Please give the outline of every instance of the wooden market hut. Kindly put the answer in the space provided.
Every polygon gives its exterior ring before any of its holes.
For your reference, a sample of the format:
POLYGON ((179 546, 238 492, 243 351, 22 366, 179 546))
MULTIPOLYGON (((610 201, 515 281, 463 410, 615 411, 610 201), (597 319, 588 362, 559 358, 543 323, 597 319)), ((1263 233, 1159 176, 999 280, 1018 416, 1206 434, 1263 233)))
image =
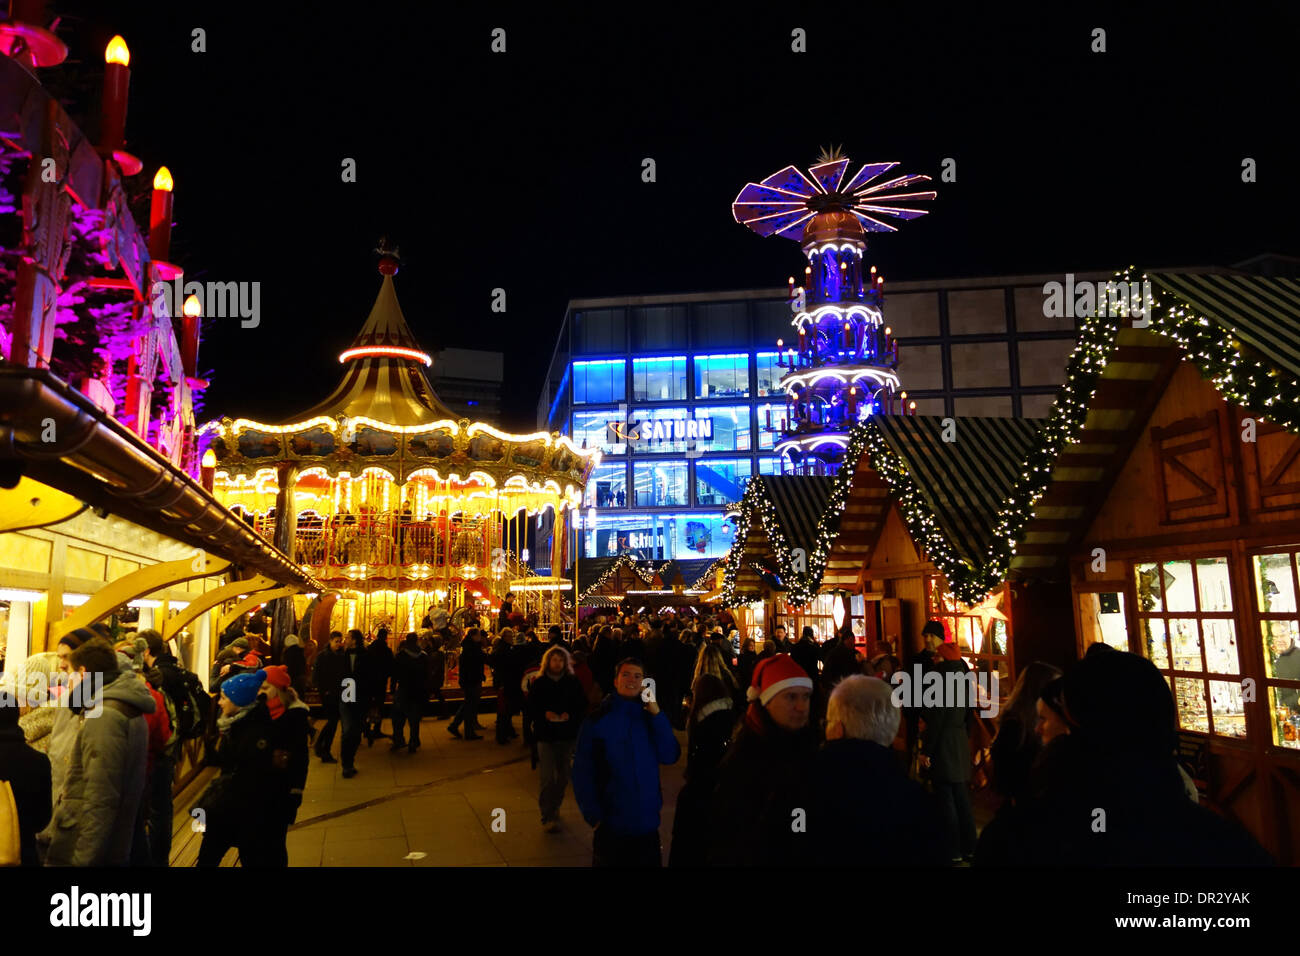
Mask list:
MULTIPOLYGON (((700 606, 708 591, 707 586, 712 580, 708 572, 716 563, 716 559, 672 559, 662 562, 639 561, 630 554, 614 557, 584 559, 578 562, 577 601, 579 608, 627 608, 633 611, 642 606, 650 608, 700 606)), ((568 577, 574 577, 572 568, 568 577)))
POLYGON ((1147 329, 1086 324, 1082 340, 1103 367, 1089 376, 1076 363, 1053 412, 1073 426, 1070 443, 1049 439, 1041 451, 1039 478, 1026 492, 1041 495, 1015 538, 1012 575, 1069 579, 1074 620, 1072 656, 1099 640, 1150 658, 1171 682, 1185 754, 1195 767, 1205 803, 1239 820, 1283 863, 1300 863, 1300 647, 1300 573, 1300 283, 1296 279, 1159 273, 1150 276, 1155 302, 1147 329))
POLYGON ((1016 644, 1025 660, 1063 658, 1051 636, 1069 623, 1065 587, 1033 581, 1014 587, 1004 579, 988 583, 977 573, 998 529, 1001 506, 1021 478, 1021 463, 1037 442, 1038 422, 1028 419, 908 417, 875 417, 858 425, 850 438, 845 468, 835 477, 779 476, 752 480, 742 505, 735 548, 728 560, 729 599, 762 601, 770 628, 780 621, 794 634, 808 623, 823 637, 833 632, 834 602, 845 601, 844 619, 857 633, 859 647, 867 657, 888 650, 905 659, 920 649, 920 630, 927 619, 938 619, 976 665, 999 674, 1005 696, 1015 675, 1016 644))

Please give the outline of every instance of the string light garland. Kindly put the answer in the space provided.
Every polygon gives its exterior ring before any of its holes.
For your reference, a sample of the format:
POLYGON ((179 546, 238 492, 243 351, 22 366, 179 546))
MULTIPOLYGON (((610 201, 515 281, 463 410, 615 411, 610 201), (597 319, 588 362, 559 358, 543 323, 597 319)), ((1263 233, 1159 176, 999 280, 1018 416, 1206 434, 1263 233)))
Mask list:
POLYGON ((577 600, 580 605, 608 581, 617 571, 621 567, 628 567, 646 585, 652 584, 654 577, 661 575, 669 568, 671 561, 666 561, 657 569, 651 564, 641 567, 634 558, 626 554, 618 556, 605 572, 588 588, 578 595, 577 600))
MULTIPOLYGON (((857 424, 849 436, 842 467, 833 484, 825 511, 818 523, 805 574, 795 574, 791 565, 791 552, 775 520, 775 508, 755 481, 743 497, 735 543, 726 557, 722 602, 727 608, 747 603, 735 590, 749 528, 757 510, 769 536, 783 581, 789 583, 788 603, 804 604, 817 594, 857 469, 849 466, 866 454, 871 466, 890 486, 914 542, 947 580, 950 592, 967 606, 975 606, 1004 582, 1038 502, 1046 491, 1062 450, 1078 439, 1102 374, 1116 346, 1119 331, 1128 324, 1127 303, 1121 302, 1118 316, 1092 313, 1082 321, 1079 337, 1067 363, 1066 377, 1039 435, 1039 441, 1021 463, 1019 480, 999 511, 985 561, 977 565, 958 554, 903 459, 891 449, 873 418, 857 424)), ((1236 329, 1197 313, 1175 295, 1159 296, 1152 290, 1144 304, 1150 323, 1147 329, 1172 341, 1225 398, 1247 409, 1268 409, 1268 420, 1300 435, 1300 379, 1272 359, 1242 344, 1236 329)), ((1116 280, 1133 282, 1134 267, 1116 273, 1116 280)))

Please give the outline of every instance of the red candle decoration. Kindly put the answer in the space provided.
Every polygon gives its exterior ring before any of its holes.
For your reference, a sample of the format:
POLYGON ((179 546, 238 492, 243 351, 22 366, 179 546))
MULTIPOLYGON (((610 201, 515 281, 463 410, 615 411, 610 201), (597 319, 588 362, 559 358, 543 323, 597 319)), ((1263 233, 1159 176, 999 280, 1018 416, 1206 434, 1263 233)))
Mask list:
POLYGON ((149 252, 151 259, 164 261, 169 258, 171 225, 173 212, 173 179, 167 167, 161 166, 154 177, 150 211, 149 252))
POLYGON ((106 47, 105 54, 106 64, 102 99, 102 109, 101 148, 109 152, 120 149, 123 145, 130 76, 129 65, 129 49, 122 36, 114 36, 106 47))
POLYGON ((189 378, 194 378, 197 373, 197 352, 199 344, 202 308, 197 296, 191 295, 185 299, 183 307, 182 333, 180 344, 183 372, 189 378))

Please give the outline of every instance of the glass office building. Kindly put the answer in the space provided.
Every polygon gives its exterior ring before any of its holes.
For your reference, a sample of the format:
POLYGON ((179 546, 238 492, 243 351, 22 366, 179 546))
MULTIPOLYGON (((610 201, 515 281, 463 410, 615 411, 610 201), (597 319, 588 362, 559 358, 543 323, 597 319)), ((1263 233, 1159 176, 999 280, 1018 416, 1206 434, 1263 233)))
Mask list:
MULTIPOLYGON (((538 405, 538 427, 571 436, 577 443, 604 450, 603 462, 594 470, 578 522, 583 558, 631 553, 655 560, 721 557, 734 541, 727 507, 739 501, 751 475, 781 473, 769 424, 779 425, 786 411, 775 342, 793 336, 791 308, 785 289, 578 300, 570 302, 538 405)), ((1076 319, 1045 316, 1043 285, 1064 276, 1048 275, 887 283, 884 313, 899 342, 900 378, 919 415, 1044 415, 1063 379, 1066 361, 1075 341, 1076 319)), ((549 518, 539 526, 539 542, 549 536, 549 518)), ((1109 272, 1076 277, 1106 280, 1109 272)))

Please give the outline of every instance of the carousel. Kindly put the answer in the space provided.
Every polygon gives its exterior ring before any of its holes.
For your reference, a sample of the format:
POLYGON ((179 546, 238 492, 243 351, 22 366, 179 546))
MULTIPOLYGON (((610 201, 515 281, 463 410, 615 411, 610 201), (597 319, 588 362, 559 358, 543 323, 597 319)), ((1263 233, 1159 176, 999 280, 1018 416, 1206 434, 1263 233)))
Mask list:
MULTIPOLYGON (((510 593, 513 610, 546 624, 560 620, 566 580, 536 577, 526 565, 529 519, 550 508, 561 530, 568 512, 581 506, 583 488, 600 452, 581 449, 559 433, 509 434, 488 424, 459 418, 442 404, 425 376, 434 359, 416 341, 399 306, 393 279, 399 268, 395 250, 380 247, 381 288, 369 316, 350 347, 338 357, 345 370, 337 387, 325 400, 279 425, 225 417, 201 428, 203 477, 216 496, 329 588, 331 628, 371 633, 386 625, 395 638, 418 627, 426 613, 439 622, 445 614, 462 624, 473 616, 489 620, 510 593)), ((558 529, 553 539, 561 546, 566 536, 558 529)), ((555 555, 551 567, 562 567, 563 555, 555 555)))

